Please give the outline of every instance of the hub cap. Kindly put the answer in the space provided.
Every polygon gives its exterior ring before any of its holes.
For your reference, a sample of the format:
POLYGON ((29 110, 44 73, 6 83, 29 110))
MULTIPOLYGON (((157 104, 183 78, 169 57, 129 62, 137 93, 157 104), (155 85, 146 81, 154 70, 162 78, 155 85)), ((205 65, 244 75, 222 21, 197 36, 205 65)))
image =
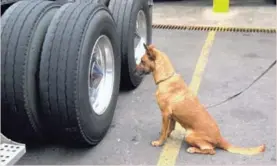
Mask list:
POLYGON ((114 81, 114 61, 113 48, 110 40, 107 36, 103 35, 97 39, 93 48, 89 63, 89 67, 88 88, 89 98, 90 104, 94 112, 99 115, 103 114, 106 110, 110 102, 112 96, 114 81))

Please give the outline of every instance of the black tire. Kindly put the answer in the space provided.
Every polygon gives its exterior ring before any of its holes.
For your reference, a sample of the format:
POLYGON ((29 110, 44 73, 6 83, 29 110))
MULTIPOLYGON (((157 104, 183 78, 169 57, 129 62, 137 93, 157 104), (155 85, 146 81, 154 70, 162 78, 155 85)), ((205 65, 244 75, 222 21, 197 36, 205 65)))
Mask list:
POLYGON ((52 139, 65 143, 80 146, 95 145, 103 139, 112 121, 117 101, 119 90, 121 61, 120 56, 119 36, 116 32, 116 25, 107 7, 102 4, 96 3, 69 3, 62 6, 53 18, 48 30, 44 44, 43 49, 40 66, 40 96, 43 106, 42 110, 44 114, 46 128, 53 137, 52 139), (107 35, 111 41, 113 47, 115 71, 115 77, 111 101, 104 114, 99 116, 90 108, 88 93, 88 68, 91 51, 96 40, 101 34, 107 35))
POLYGON ((57 1, 66 2, 64 1, 71 2, 75 2, 79 3, 80 2, 82 3, 93 2, 91 1, 104 4, 107 6, 108 6, 110 0, 55 0, 57 1))
POLYGON ((100 1, 108 7, 110 0, 102 0, 100 1))
POLYGON ((108 6, 110 0, 74 0, 77 2, 89 2, 94 1, 95 2, 104 4, 104 5, 108 6))
POLYGON ((117 30, 120 37, 122 62, 121 79, 121 88, 126 90, 130 90, 134 89, 139 86, 143 79, 144 78, 134 74, 134 70, 136 66, 134 55, 134 48, 135 28, 137 15, 140 10, 144 11, 146 17, 147 27, 147 44, 151 44, 152 34, 152 20, 151 13, 149 9, 148 0, 110 0, 109 4, 109 8, 112 13, 115 20, 117 24, 117 30))
POLYGON ((2 99, 1 97, 1 118, 2 132, 8 137, 19 142, 31 142, 43 140, 42 131, 42 127, 40 121, 38 112, 39 108, 37 78, 39 67, 41 49, 47 29, 55 12, 60 6, 54 2, 40 1, 20 1, 10 7, 1 18, 2 23, 1 28, 1 90, 2 99))

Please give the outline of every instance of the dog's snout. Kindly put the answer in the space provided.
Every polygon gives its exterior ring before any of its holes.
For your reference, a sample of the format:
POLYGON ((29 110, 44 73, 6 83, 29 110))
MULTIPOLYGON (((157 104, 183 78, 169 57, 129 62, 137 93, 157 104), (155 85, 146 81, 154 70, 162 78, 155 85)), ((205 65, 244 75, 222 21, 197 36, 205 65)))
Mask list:
POLYGON ((139 70, 139 68, 137 64, 135 68, 133 71, 135 73, 137 73, 139 70))
POLYGON ((139 70, 140 69, 140 65, 136 65, 136 70, 139 70))
POLYGON ((136 71, 141 71, 142 69, 142 67, 140 65, 136 65, 135 70, 136 71))
POLYGON ((134 72, 135 75, 140 76, 144 75, 144 72, 140 65, 136 65, 136 67, 133 72, 134 72))

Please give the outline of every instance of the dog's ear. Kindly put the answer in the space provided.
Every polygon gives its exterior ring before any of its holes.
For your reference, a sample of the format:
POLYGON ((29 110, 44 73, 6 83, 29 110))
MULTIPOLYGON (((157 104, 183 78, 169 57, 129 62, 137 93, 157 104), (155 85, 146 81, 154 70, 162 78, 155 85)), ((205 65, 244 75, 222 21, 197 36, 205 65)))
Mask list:
POLYGON ((149 50, 152 50, 156 47, 152 44, 150 44, 148 47, 149 50))
POLYGON ((144 43, 145 50, 146 48, 146 53, 148 56, 150 60, 154 61, 156 58, 155 51, 154 53, 154 48, 155 48, 153 44, 152 44, 148 46, 145 44, 144 43))

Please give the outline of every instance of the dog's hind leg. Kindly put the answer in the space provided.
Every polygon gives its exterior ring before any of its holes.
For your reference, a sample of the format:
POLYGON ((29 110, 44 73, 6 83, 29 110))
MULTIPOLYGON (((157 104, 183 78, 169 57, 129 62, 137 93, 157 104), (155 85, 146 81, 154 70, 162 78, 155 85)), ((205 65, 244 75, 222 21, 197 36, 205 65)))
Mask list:
POLYGON ((185 141, 190 145, 193 147, 189 147, 187 150, 188 153, 192 153, 207 154, 214 155, 216 153, 214 149, 213 145, 197 136, 193 133, 185 137, 185 141))
POLYGON ((189 147, 187 150, 188 153, 195 153, 204 154, 208 154, 212 155, 216 154, 215 150, 213 149, 200 149, 196 147, 189 147))

